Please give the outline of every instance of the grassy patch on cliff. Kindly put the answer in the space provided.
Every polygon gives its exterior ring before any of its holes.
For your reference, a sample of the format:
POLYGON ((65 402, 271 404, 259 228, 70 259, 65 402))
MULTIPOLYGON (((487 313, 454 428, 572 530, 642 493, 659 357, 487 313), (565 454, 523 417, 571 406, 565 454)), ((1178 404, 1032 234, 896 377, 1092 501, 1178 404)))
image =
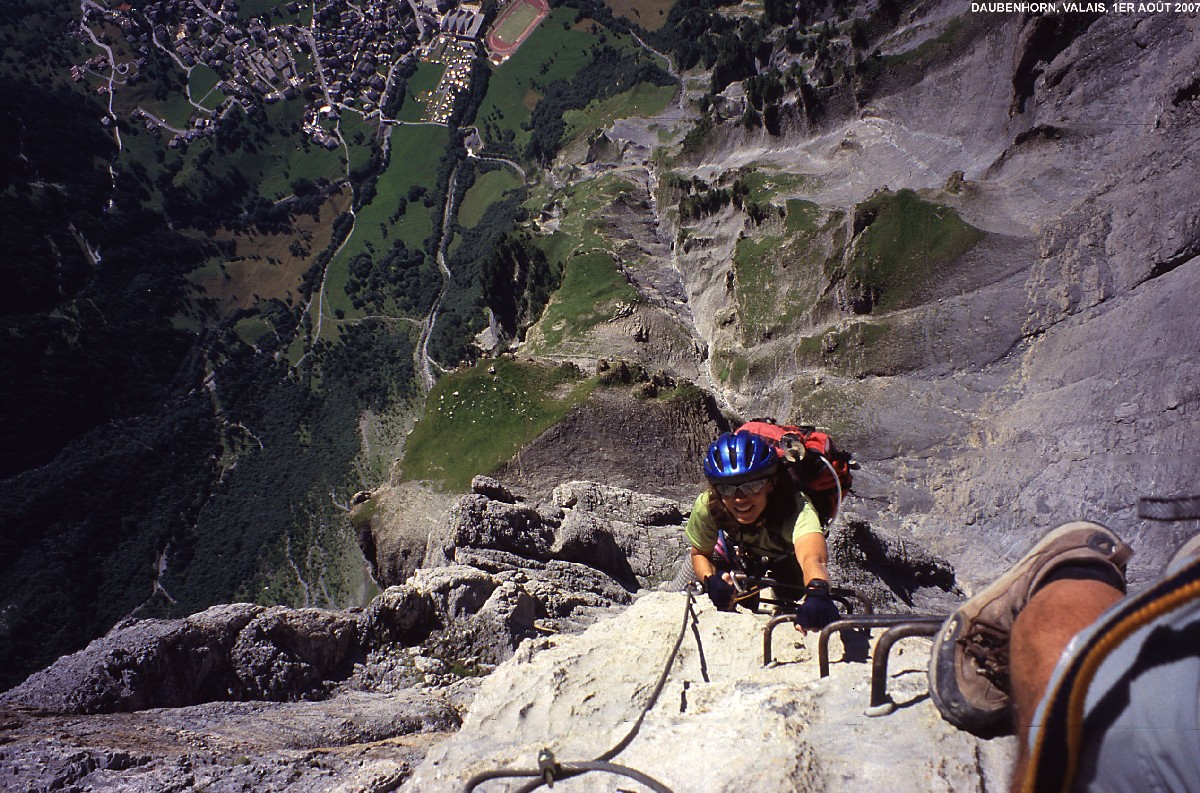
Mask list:
POLYGON ((870 433, 874 424, 870 408, 870 400, 866 398, 863 386, 857 381, 843 381, 836 379, 815 380, 797 379, 792 389, 793 404, 791 421, 811 424, 828 430, 842 448, 852 452, 864 436, 870 433))
POLYGON ((735 388, 741 385, 749 371, 750 361, 747 355, 727 350, 719 350, 713 353, 713 370, 718 380, 735 388))
POLYGON ((551 194, 544 186, 534 190, 524 206, 533 216, 557 203, 560 214, 560 225, 554 233, 538 238, 537 244, 550 264, 563 274, 562 284, 552 298, 540 322, 541 338, 531 337, 533 348, 543 351, 573 337, 577 337, 601 322, 611 319, 618 304, 636 302, 638 295, 614 262, 614 255, 608 251, 612 243, 604 234, 603 212, 614 202, 625 200, 636 188, 632 183, 616 175, 611 174, 572 185, 560 193, 551 194))
POLYGON ((926 40, 913 48, 884 58, 884 64, 891 68, 909 67, 913 69, 928 65, 938 58, 951 56, 961 52, 961 40, 967 32, 962 16, 950 19, 938 36, 926 40))
MULTIPOLYGON (((599 178, 587 180, 571 186, 555 196, 561 205, 562 212, 559 228, 554 236, 560 240, 570 240, 569 249, 577 251, 586 251, 594 247, 606 247, 612 243, 603 233, 603 221, 600 216, 603 210, 626 194, 633 193, 637 188, 629 181, 616 174, 609 174, 599 178)), ((532 197, 527 206, 535 206, 536 198, 532 197)), ((555 243, 559 248, 564 243, 555 243)))
POLYGON ((825 286, 825 276, 822 266, 836 246, 835 233, 844 218, 839 211, 826 212, 817 204, 799 199, 788 199, 782 234, 773 233, 740 239, 734 254, 735 295, 744 341, 750 343, 765 341, 780 331, 791 327, 807 313, 818 300, 825 286))
POLYGON ((568 258, 560 288, 551 299, 541 323, 543 337, 547 347, 555 347, 567 338, 578 336, 600 323, 612 318, 618 304, 635 302, 638 297, 637 291, 629 284, 609 253, 597 251, 568 258))
POLYGON ((407 441, 402 470, 403 480, 427 479, 435 481, 451 492, 466 491, 474 475, 490 473, 511 458, 519 449, 562 418, 569 410, 582 402, 595 387, 594 379, 585 379, 577 369, 568 365, 550 367, 510 360, 496 360, 441 378, 429 394, 425 412, 407 441))
POLYGON ((478 224, 490 205, 500 200, 507 191, 521 186, 521 181, 515 173, 508 169, 500 169, 480 174, 462 199, 457 216, 458 223, 464 227, 472 227, 478 224))
POLYGON ((886 323, 864 322, 855 322, 823 334, 798 338, 791 355, 796 365, 802 366, 835 368, 854 375, 852 364, 856 362, 887 336, 890 326, 886 323))
POLYGON ((664 110, 678 91, 677 86, 658 86, 646 83, 640 83, 630 90, 606 99, 593 101, 581 110, 568 110, 562 115, 566 128, 563 137, 564 145, 580 136, 605 127, 617 119, 654 116, 664 110))
POLYGON ((862 227, 847 265, 847 276, 877 296, 876 305, 885 310, 909 307, 919 300, 923 288, 983 238, 983 232, 963 221, 953 209, 922 200, 913 191, 905 189, 895 193, 882 191, 855 208, 855 227, 862 227))
POLYGON ((755 165, 745 169, 739 169, 738 179, 747 190, 747 200, 760 203, 771 203, 782 195, 813 190, 822 184, 820 178, 804 174, 798 174, 775 170, 769 167, 755 165))

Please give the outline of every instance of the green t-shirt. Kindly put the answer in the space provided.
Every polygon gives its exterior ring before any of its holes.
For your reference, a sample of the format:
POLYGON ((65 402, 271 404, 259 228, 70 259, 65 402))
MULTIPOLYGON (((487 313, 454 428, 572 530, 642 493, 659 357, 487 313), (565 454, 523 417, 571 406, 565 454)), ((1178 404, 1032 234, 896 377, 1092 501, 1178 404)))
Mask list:
MULTIPOLYGON (((795 508, 787 512, 785 518, 774 525, 770 525, 767 516, 772 510, 768 508, 755 524, 747 525, 739 524, 729 532, 735 541, 763 556, 773 558, 793 553, 795 539, 805 534, 823 532, 818 515, 810 500, 802 493, 797 493, 795 508)), ((706 555, 713 551, 718 537, 718 527, 710 512, 711 491, 706 490, 697 497, 687 524, 685 532, 690 545, 706 555)))

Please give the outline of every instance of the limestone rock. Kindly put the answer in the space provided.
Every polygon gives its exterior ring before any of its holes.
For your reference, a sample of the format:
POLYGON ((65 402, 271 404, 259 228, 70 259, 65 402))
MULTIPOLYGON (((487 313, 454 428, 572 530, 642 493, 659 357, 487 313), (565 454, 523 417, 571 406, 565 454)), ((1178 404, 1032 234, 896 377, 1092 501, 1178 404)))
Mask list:
POLYGON ((638 586, 651 587, 672 577, 674 565, 684 550, 682 527, 684 515, 678 502, 590 482, 569 482, 554 489, 553 501, 568 512, 556 534, 555 556, 564 560, 585 562, 609 573, 619 580, 638 586))
MULTIPOLYGON (((906 791, 1000 789, 1007 783, 1007 764, 1016 745, 1010 738, 985 743, 942 722, 926 695, 923 670, 927 659, 927 640, 911 639, 894 648, 888 691, 900 706, 887 717, 866 717, 869 666, 841 659, 835 647, 830 678, 818 679, 814 637, 776 631, 776 666, 761 667, 761 630, 767 617, 740 613, 720 613, 701 603, 695 631, 685 627, 683 594, 646 594, 620 616, 600 623, 578 636, 530 641, 485 680, 460 731, 429 754, 402 791, 453 791, 474 774, 505 768, 536 768, 537 753, 547 747, 559 762, 592 760, 616 745, 635 727, 682 630, 685 638, 660 693, 629 745, 612 760, 646 774, 675 791, 736 789, 853 792, 884 789, 906 791), (619 652, 621 664, 612 664, 613 652, 619 652)), ((626 790, 631 783, 622 777, 593 773, 570 781, 572 790, 603 791, 626 790)))
POLYGON ((360 645, 356 615, 344 612, 309 609, 265 608, 246 604, 218 606, 183 620, 149 620, 124 622, 80 652, 65 657, 0 697, 6 703, 74 713, 107 713, 159 707, 181 707, 216 700, 241 699, 290 700, 319 693, 326 680, 343 675, 360 645))
POLYGON ((384 586, 402 584, 424 562, 429 536, 443 526, 445 513, 456 500, 457 495, 440 493, 426 483, 404 482, 387 485, 370 494, 368 499, 355 506, 351 514, 351 523, 355 526, 359 544, 379 583, 384 586))
POLYGON ((272 607, 256 617, 240 631, 230 653, 230 659, 238 679, 237 699, 286 701, 318 693, 326 679, 345 676, 354 656, 361 649, 356 616, 346 612, 272 607))
POLYGON ((445 692, 408 690, 390 695, 348 691, 326 701, 284 703, 228 702, 85 717, 57 715, 0 705, 0 773, 7 789, 31 791, 108 790, 142 793, 192 789, 284 791, 306 793, 332 790, 382 790, 399 785, 420 761, 428 747, 459 727, 461 717, 445 692), (46 735, 68 735, 70 740, 48 742, 46 735))

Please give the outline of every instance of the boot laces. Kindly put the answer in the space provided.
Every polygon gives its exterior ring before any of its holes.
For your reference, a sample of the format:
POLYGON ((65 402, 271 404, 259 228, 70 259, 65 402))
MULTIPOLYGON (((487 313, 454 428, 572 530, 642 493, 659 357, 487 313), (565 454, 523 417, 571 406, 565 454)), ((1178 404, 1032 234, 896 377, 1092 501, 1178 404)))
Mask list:
POLYGON ((974 661, 979 673, 998 689, 1006 694, 1010 694, 1009 675, 1009 632, 992 623, 976 619, 972 625, 970 630, 957 640, 966 655, 974 661))

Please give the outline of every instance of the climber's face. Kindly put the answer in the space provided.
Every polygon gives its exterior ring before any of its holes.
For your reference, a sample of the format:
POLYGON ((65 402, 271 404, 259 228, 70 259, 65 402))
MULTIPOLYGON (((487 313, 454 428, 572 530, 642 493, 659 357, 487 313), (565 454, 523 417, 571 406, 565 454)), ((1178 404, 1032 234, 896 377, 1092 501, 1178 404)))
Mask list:
POLYGON ((722 503, 739 524, 751 524, 757 521, 767 506, 768 498, 773 488, 773 481, 768 478, 757 492, 751 493, 745 491, 751 488, 739 488, 729 495, 721 494, 722 503))

